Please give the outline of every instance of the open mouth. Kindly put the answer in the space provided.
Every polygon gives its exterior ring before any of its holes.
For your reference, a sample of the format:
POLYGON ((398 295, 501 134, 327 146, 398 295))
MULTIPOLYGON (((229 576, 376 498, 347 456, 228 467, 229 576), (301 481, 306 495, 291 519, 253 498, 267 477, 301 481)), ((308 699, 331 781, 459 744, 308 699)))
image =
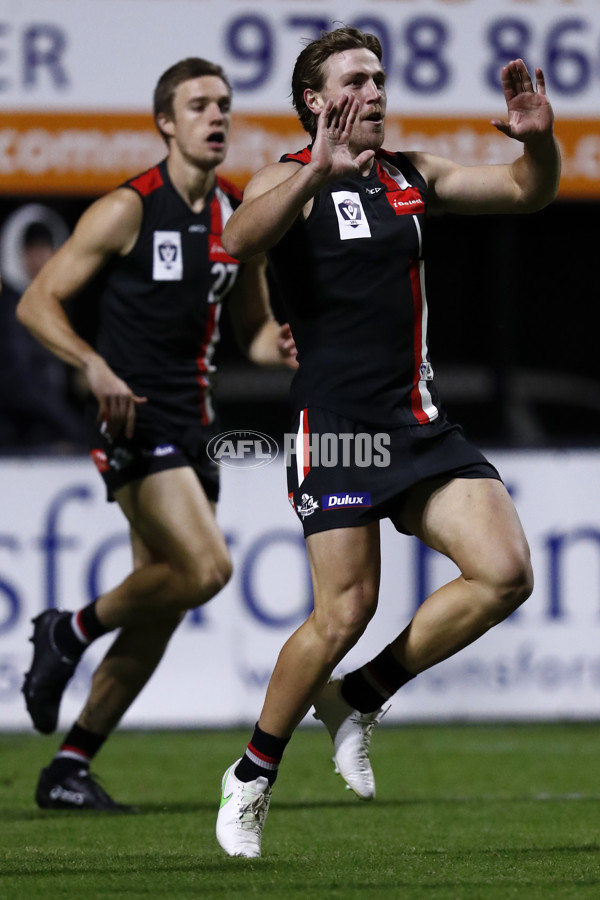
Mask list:
POLYGON ((383 118, 381 112, 374 112, 364 118, 365 121, 380 123, 383 118))
POLYGON ((226 139, 224 131, 217 131, 210 134, 207 139, 207 142, 211 144, 216 144, 221 145, 225 144, 226 139))

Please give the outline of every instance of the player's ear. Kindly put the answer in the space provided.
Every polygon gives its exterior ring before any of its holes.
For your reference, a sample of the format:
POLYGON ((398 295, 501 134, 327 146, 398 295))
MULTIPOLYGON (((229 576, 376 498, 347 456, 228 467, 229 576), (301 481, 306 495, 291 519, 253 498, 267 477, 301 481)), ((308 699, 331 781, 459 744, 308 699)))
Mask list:
POLYGON ((156 116, 156 122, 159 129, 162 134, 168 137, 173 137, 175 132, 175 123, 166 113, 162 112, 156 116))
POLYGON ((325 104, 321 95, 321 94, 311 89, 307 88, 304 92, 304 102, 310 111, 315 114, 319 114, 323 109, 325 104))

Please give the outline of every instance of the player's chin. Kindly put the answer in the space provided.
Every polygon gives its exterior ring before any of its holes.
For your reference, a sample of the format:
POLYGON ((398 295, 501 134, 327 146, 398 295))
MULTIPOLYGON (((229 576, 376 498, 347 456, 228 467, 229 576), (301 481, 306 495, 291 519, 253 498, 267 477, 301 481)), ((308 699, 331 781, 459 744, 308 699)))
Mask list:
POLYGON ((380 149, 383 143, 384 137, 384 131, 382 127, 380 130, 374 129, 368 129, 361 134, 361 146, 366 150, 374 150, 376 151, 380 149))
POLYGON ((207 142, 207 151, 212 154, 223 157, 226 155, 227 149, 227 143, 223 141, 221 142, 207 142))
POLYGON ((225 158, 227 150, 226 144, 221 146, 215 146, 205 147, 202 153, 197 157, 196 162, 202 167, 207 165, 211 167, 216 166, 223 162, 225 158))

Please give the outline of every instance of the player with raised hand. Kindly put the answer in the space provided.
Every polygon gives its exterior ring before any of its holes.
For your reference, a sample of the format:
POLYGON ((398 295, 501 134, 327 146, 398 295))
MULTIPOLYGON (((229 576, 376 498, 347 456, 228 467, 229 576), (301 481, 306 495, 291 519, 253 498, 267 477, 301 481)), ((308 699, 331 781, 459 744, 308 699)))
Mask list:
POLYGON ((529 550, 515 507, 497 471, 446 417, 435 386, 427 339, 428 314, 424 270, 427 212, 482 213, 533 212, 551 202, 558 188, 561 159, 552 133, 553 117, 540 69, 536 91, 522 60, 511 61, 501 72, 509 119, 492 124, 523 143, 523 153, 511 164, 468 167, 421 151, 391 152, 383 149, 386 106, 385 76, 379 39, 346 26, 310 42, 298 56, 292 78, 293 104, 313 143, 256 174, 223 234, 224 247, 241 260, 267 250, 285 302, 298 351, 299 367, 292 386, 296 451, 288 467, 288 493, 304 529, 314 588, 314 611, 283 646, 271 677, 262 711, 245 753, 224 774, 216 837, 225 851, 232 856, 258 857, 273 784, 288 740, 312 705, 332 735, 336 766, 348 784, 363 800, 375 797, 375 782, 369 758, 369 737, 387 699, 419 673, 459 651, 511 613, 528 597, 533 586, 529 550), (458 576, 429 596, 400 634, 365 666, 329 683, 330 674, 363 634, 378 605, 380 569, 379 520, 388 517, 399 532, 412 534, 456 563, 458 576), (319 466, 310 453, 311 444, 324 435, 365 439, 387 436, 390 465, 363 465, 356 459, 330 467, 319 466))

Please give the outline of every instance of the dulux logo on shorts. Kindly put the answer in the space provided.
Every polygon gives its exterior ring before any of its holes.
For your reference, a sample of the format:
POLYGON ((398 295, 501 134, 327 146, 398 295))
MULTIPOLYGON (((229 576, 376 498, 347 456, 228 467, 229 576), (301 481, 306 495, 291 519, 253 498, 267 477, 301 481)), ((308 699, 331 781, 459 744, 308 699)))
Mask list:
POLYGON ((338 508, 361 507, 371 507, 371 497, 370 492, 364 492, 362 493, 337 493, 329 495, 323 495, 322 500, 322 508, 324 511, 338 508))

